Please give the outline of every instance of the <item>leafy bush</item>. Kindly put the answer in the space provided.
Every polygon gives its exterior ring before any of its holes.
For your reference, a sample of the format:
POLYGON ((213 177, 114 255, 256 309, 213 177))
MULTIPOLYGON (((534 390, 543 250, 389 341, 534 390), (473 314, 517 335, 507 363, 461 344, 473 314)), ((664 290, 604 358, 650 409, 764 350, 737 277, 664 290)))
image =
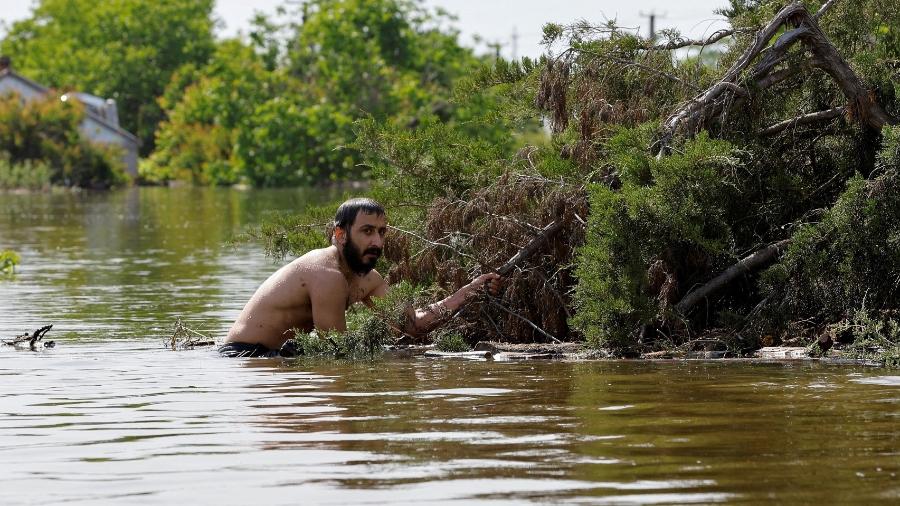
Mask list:
POLYGON ((445 352, 462 352, 470 350, 470 346, 462 335, 452 330, 438 329, 440 330, 435 331, 432 339, 437 350, 445 352))
MULTIPOLYGON (((15 176, 24 178, 24 183, 42 182, 42 171, 49 169, 49 182, 58 185, 88 187, 106 187, 127 181, 121 154, 117 148, 93 143, 83 138, 78 128, 84 117, 84 106, 75 100, 61 101, 50 94, 45 98, 24 102, 18 94, 13 93, 0 97, 0 158, 4 164, 24 166, 29 163, 31 170, 38 171, 32 176, 15 176)), ((20 167, 14 171, 19 175, 24 169, 20 167)), ((13 169, 9 168, 8 172, 12 178, 13 169)))
POLYGON ((0 274, 7 276, 11 275, 15 273, 15 268, 20 262, 20 258, 18 254, 10 250, 0 250, 0 274))
POLYGON ((819 223, 803 226, 794 234, 792 243, 780 263, 766 271, 764 278, 764 292, 771 302, 765 314, 774 328, 786 329, 791 321, 802 321, 808 330, 848 319, 864 308, 871 312, 893 311, 900 308, 896 302, 900 273, 900 175, 892 169, 869 182, 859 177, 851 179, 845 192, 819 223))
POLYGON ((683 152, 657 160, 645 149, 652 125, 636 129, 624 129, 607 143, 609 161, 621 178, 621 187, 616 190, 601 184, 592 186, 586 244, 580 251, 577 274, 579 281, 574 302, 577 311, 574 321, 587 339, 599 346, 623 352, 634 343, 641 324, 654 321, 664 315, 683 289, 679 284, 692 284, 703 280, 697 274, 733 261, 733 222, 740 218, 732 213, 729 205, 736 197, 736 182, 730 174, 738 163, 728 142, 712 140, 702 134, 684 146, 683 152))
POLYGON ((34 190, 47 189, 50 185, 51 171, 48 165, 42 161, 33 161, 27 159, 21 162, 11 162, 8 155, 0 154, 0 189, 25 189, 34 190))

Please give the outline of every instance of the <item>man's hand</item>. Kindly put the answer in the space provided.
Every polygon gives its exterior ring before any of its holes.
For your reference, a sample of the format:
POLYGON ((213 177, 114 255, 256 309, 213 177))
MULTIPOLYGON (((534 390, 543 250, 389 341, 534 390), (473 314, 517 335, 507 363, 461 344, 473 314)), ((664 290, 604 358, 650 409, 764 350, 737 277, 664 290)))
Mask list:
POLYGON ((501 276, 496 273, 487 273, 476 278, 453 294, 441 301, 425 308, 416 310, 411 319, 410 324, 404 331, 412 335, 419 335, 427 333, 440 323, 442 319, 453 314, 470 300, 476 297, 479 292, 485 290, 492 295, 498 295, 501 285, 501 276))
POLYGON ((466 300, 475 297, 480 290, 485 290, 492 295, 496 296, 499 292, 501 285, 501 276, 496 273, 487 273, 476 278, 463 288, 466 300))

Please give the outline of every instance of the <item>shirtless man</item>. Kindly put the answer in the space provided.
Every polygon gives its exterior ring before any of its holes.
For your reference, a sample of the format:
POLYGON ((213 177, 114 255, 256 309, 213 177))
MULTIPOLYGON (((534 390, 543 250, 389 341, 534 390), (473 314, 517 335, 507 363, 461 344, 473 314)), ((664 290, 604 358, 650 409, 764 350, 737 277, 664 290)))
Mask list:
MULTIPOLYGON (((306 331, 346 330, 345 311, 358 301, 371 306, 371 298, 386 295, 388 288, 386 281, 374 268, 381 255, 387 226, 385 211, 381 205, 370 199, 359 198, 346 201, 337 209, 331 246, 308 252, 275 272, 257 290, 243 309, 230 330, 225 343, 219 350, 224 356, 278 356, 282 345, 292 336, 291 329, 296 328, 306 331)), ((426 333, 438 324, 442 313, 454 312, 482 288, 496 292, 499 287, 500 276, 494 272, 480 276, 442 301, 415 312, 405 331, 414 335, 426 333)))

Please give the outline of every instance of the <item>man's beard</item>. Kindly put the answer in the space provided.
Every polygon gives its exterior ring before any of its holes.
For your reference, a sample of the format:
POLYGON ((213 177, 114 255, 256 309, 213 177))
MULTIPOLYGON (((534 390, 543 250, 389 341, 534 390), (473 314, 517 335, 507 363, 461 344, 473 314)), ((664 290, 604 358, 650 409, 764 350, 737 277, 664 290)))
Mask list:
POLYGON ((355 246, 349 233, 347 233, 347 240, 344 245, 342 251, 345 260, 352 271, 357 274, 365 275, 374 269, 382 253, 382 248, 371 247, 362 252, 355 246), (368 262, 363 259, 363 255, 370 253, 375 256, 368 262))

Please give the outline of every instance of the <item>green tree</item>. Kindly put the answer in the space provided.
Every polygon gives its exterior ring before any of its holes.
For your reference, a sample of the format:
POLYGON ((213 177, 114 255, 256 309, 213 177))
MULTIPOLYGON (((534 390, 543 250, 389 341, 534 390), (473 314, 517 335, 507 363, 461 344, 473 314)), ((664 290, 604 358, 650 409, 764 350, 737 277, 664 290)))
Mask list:
POLYGON ((39 0, 30 18, 14 23, 0 45, 0 52, 10 56, 17 71, 39 82, 59 89, 74 89, 117 100, 121 125, 143 140, 142 153, 149 153, 154 147, 154 131, 164 116, 156 98, 162 94, 174 71, 189 62, 204 64, 214 47, 212 12, 214 0, 120 0, 104 2, 85 0, 39 0))
POLYGON ((51 94, 41 99, 24 102, 17 93, 0 96, 0 188, 22 186, 39 188, 49 184, 85 187, 107 187, 127 180, 120 150, 116 147, 94 143, 83 137, 79 128, 84 118, 84 106, 76 100, 61 101, 51 94))
POLYGON ((368 117, 384 125, 410 129, 434 116, 445 122, 465 122, 469 129, 500 140, 496 124, 477 119, 493 102, 488 98, 459 107, 450 103, 453 84, 462 76, 478 67, 480 60, 457 42, 457 32, 444 26, 445 17, 425 11, 417 2, 394 0, 318 0, 305 3, 300 11, 286 21, 256 17, 249 43, 233 40, 221 42, 206 66, 187 65, 178 71, 159 102, 169 117, 157 134, 158 149, 141 173, 148 180, 184 179, 201 184, 227 184, 245 182, 260 186, 307 184, 346 179, 363 179, 370 175, 365 156, 357 149, 355 122, 368 117))

